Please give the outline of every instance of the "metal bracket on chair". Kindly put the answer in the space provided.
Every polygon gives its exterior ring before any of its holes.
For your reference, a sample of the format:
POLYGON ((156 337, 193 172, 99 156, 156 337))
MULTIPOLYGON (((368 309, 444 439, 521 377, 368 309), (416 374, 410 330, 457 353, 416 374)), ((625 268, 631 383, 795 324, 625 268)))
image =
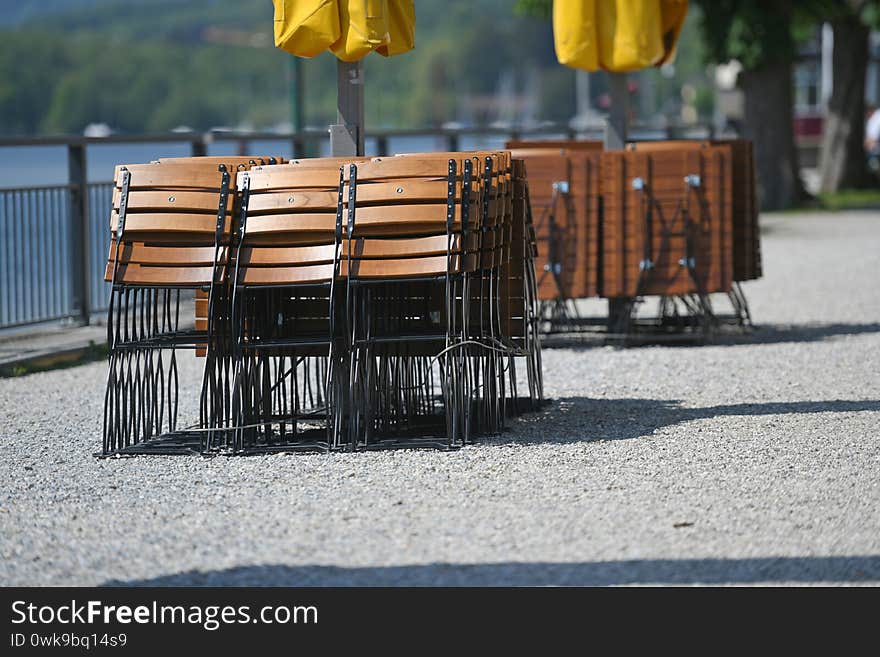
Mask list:
POLYGON ((462 188, 462 233, 465 235, 469 227, 470 195, 472 180, 472 162, 466 159, 463 165, 462 188))
POLYGON ((483 214, 484 218, 483 227, 485 231, 487 222, 488 221, 484 221, 488 218, 489 196, 491 188, 492 161, 491 157, 486 156, 484 170, 484 186, 483 209, 483 214))
POLYGON ((690 188, 697 188, 701 186, 701 179, 700 175, 696 174, 689 174, 684 177, 684 181, 686 185, 690 188))
POLYGON ((129 192, 131 173, 128 169, 122 168, 122 185, 119 202, 119 210, 116 234, 117 244, 120 243, 123 235, 126 216, 129 192))
POLYGON ((557 192, 564 194, 568 194, 570 190, 570 186, 568 181, 556 181, 552 183, 552 189, 557 192))
POLYGON ((695 258, 691 256, 679 259, 678 264, 683 267, 687 267, 687 268, 691 269, 695 268, 695 258))
POLYGON ((348 217, 347 228, 349 241, 351 240, 354 228, 355 218, 356 195, 357 175, 357 167, 355 164, 351 164, 349 168, 349 186, 348 209, 348 217))
POLYGON ((639 191, 643 191, 646 185, 644 179, 640 177, 634 177, 631 183, 633 190, 639 191))
POLYGON ((455 160, 451 159, 448 161, 447 182, 447 233, 450 233, 454 222, 455 202, 455 182, 457 169, 455 160))
POLYGON ((342 235, 343 200, 344 188, 344 166, 340 166, 340 171, 337 204, 337 211, 335 237, 335 242, 337 246, 341 243, 342 235))
POLYGON ((224 165, 219 165, 222 172, 222 177, 216 227, 215 239, 215 243, 219 243, 224 231, 229 194, 230 176, 224 165))
POLYGON ((650 259, 642 259, 639 264, 639 271, 646 271, 654 269, 654 262, 650 259))
POLYGON ((239 243, 243 241, 245 236, 247 214, 249 199, 250 177, 248 172, 238 172, 237 187, 241 193, 240 210, 238 232, 239 243))

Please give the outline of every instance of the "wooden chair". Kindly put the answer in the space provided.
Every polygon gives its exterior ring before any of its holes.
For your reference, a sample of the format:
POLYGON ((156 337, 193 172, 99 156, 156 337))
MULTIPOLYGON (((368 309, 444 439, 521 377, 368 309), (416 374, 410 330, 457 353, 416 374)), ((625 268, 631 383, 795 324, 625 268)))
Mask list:
POLYGON ((110 225, 112 237, 105 277, 112 284, 108 316, 108 343, 110 347, 110 369, 105 399, 104 454, 131 451, 150 442, 170 451, 204 448, 204 435, 188 436, 177 430, 177 374, 176 351, 206 345, 209 357, 203 382, 200 429, 215 426, 223 412, 225 386, 217 379, 219 363, 225 350, 222 312, 234 200, 234 178, 225 166, 203 162, 170 166, 157 163, 117 167, 110 225), (182 292, 202 289, 208 294, 207 326, 200 329, 186 328, 180 317, 182 292))
POLYGON ((287 165, 257 167, 239 175, 238 185, 242 196, 232 279, 233 291, 232 323, 235 328, 235 373, 233 398, 238 422, 231 447, 237 453, 319 446, 328 449, 341 447, 342 403, 340 366, 344 364, 336 282, 339 275, 342 228, 341 180, 340 167, 332 165, 322 167, 287 165), (323 430, 314 428, 315 422, 324 422, 323 430))
MULTIPOLYGON (((187 165, 205 163, 224 165, 234 175, 239 171, 249 169, 253 166, 271 165, 285 163, 285 158, 278 156, 205 156, 189 157, 161 158, 156 162, 167 165, 187 165)), ((195 292, 195 327, 204 331, 207 325, 208 299, 208 292, 200 289, 195 292)), ((198 345, 196 349, 196 355, 202 357, 206 355, 207 350, 206 345, 198 345)))
POLYGON ((462 167, 455 159, 390 157, 352 165, 345 170, 346 242, 343 253, 346 286, 350 389, 350 441, 361 447, 371 446, 378 436, 419 429, 414 424, 427 416, 434 405, 432 391, 424 380, 433 356, 438 363, 448 446, 466 443, 471 433, 470 378, 467 366, 469 340, 470 282, 479 267, 482 199, 476 196, 472 162, 465 157, 462 167))
MULTIPOLYGON (((707 330, 715 322, 708 294, 717 292, 730 293, 732 280, 731 215, 731 157, 729 148, 712 146, 702 147, 663 148, 656 145, 642 149, 638 144, 634 150, 603 152, 603 297, 637 299, 643 295, 661 295, 661 323, 672 325, 694 321, 707 330), (687 311, 682 316, 674 305, 677 298, 687 311)), ((631 321, 629 312, 622 321, 631 321)))

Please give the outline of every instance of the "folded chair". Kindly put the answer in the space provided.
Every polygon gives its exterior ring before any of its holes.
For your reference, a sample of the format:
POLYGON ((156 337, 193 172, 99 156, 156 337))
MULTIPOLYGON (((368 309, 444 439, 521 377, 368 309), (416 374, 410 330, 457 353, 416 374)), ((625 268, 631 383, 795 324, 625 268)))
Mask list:
POLYGON ((232 276, 232 292, 235 372, 232 396, 237 424, 229 446, 237 453, 321 447, 327 449, 340 447, 344 408, 342 387, 346 383, 339 372, 345 364, 336 281, 339 275, 342 230, 341 175, 339 166, 307 167, 280 165, 254 168, 239 175, 241 202, 232 276))
MULTIPOLYGON (((356 447, 370 447, 384 439, 402 440, 423 434, 437 404, 434 398, 434 363, 438 369, 448 447, 467 443, 472 432, 471 381, 468 371, 469 348, 480 344, 469 339, 469 286, 480 256, 479 231, 480 199, 475 196, 472 162, 466 158, 462 166, 454 159, 394 157, 377 159, 345 168, 346 243, 342 251, 345 271, 350 389, 349 442, 356 447)), ((429 439, 437 436, 428 426, 429 439)))
POLYGON ((515 357, 525 357, 529 394, 530 408, 537 408, 543 401, 543 389, 540 336, 540 307, 534 261, 537 254, 537 243, 534 231, 525 161, 520 159, 512 159, 512 231, 510 268, 508 278, 509 290, 509 303, 507 315, 508 334, 516 348, 510 359, 512 390, 511 397, 515 404, 520 403, 516 392, 515 357))
MULTIPOLYGON (((480 222, 473 222, 473 229, 479 233, 480 252, 476 271, 469 286, 469 305, 468 340, 484 346, 469 357, 468 374, 475 397, 472 401, 476 413, 475 424, 481 431, 496 432, 503 428, 509 400, 517 401, 515 358, 534 355, 523 351, 523 346, 516 344, 511 333, 510 317, 512 288, 513 192, 512 160, 508 151, 482 151, 465 153, 400 154, 396 157, 415 157, 421 160, 454 159, 460 167, 465 160, 470 160, 473 172, 473 192, 480 200, 480 222)), ((530 368, 529 391, 537 390, 530 368)))
POLYGON ((626 311, 620 314, 614 333, 629 333, 635 305, 644 294, 662 297, 658 328, 678 331, 688 327, 711 332, 717 323, 708 294, 716 292, 730 293, 732 280, 730 152, 726 147, 639 147, 634 150, 603 153, 603 296, 629 300, 626 311))
MULTIPOLYGON (((237 171, 249 169, 253 166, 266 165, 284 163, 285 159, 279 156, 198 156, 191 157, 160 158, 157 162, 161 164, 170 165, 208 164, 224 165, 234 176, 237 171)), ((204 330, 207 325, 208 295, 205 290, 196 290, 195 297, 195 327, 204 330)), ((206 345, 199 345, 196 350, 196 356, 203 357, 206 353, 206 345)))
POLYGON ((224 283, 234 202, 234 174, 224 165, 201 163, 171 166, 158 163, 117 167, 111 219, 112 238, 105 278, 112 284, 108 315, 109 373, 105 398, 103 454, 107 455, 127 451, 187 451, 205 449, 205 430, 222 422, 223 408, 227 406, 222 378, 222 354, 227 351, 223 315, 226 304, 224 283), (194 433, 179 430, 177 423, 178 399, 177 350, 194 348, 206 344, 207 358, 200 408, 200 423, 194 433), (185 290, 204 290, 208 296, 207 324, 201 329, 187 328, 179 313, 185 290))

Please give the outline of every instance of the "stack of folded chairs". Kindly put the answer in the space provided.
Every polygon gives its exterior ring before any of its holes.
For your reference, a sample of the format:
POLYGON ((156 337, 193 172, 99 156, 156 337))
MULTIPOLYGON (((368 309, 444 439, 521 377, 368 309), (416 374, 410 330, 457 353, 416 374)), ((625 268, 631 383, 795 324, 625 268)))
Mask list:
POLYGON ((507 152, 416 154, 386 158, 316 158, 282 163, 270 160, 161 162, 119 168, 108 278, 112 283, 110 374, 107 389, 104 454, 189 451, 245 453, 303 448, 356 449, 390 445, 462 446, 476 435, 501 431, 509 415, 539 404, 542 398, 534 257, 536 252, 524 166, 507 152), (199 425, 184 430, 176 426, 178 383, 175 350, 188 347, 206 356, 199 425), (196 289, 196 329, 180 330, 179 309, 182 290, 196 289), (529 396, 521 400, 517 391, 517 363, 524 363, 529 396))
POLYGON ((545 141, 535 142, 512 141, 507 144, 515 156, 528 161, 531 199, 539 247, 539 254, 537 263, 540 299, 547 301, 592 297, 599 293, 599 274, 600 162, 602 142, 545 141))
MULTIPOLYGON (((624 333, 634 327, 633 308, 645 296, 660 296, 660 317, 651 325, 674 330, 695 328, 710 330, 718 323, 709 294, 726 293, 734 309, 733 321, 741 326, 750 323, 748 307, 739 283, 761 276, 760 250, 751 144, 746 140, 702 141, 637 142, 620 151, 602 151, 600 142, 512 142, 507 145, 528 162, 538 227, 539 265, 546 280, 549 271, 555 284, 538 287, 544 305, 558 308, 567 300, 597 296, 623 303, 624 312, 617 314, 610 330, 624 333), (589 174, 576 180, 573 153, 580 153, 589 174), (555 231, 542 229, 544 225, 556 227, 555 231)), ((558 318, 549 326, 558 327, 558 318)))

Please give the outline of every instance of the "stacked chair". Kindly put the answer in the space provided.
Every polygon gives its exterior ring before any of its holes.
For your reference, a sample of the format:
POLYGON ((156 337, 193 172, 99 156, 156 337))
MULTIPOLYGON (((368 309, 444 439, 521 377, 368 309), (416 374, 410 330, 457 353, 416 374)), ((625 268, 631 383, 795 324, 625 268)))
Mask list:
POLYGON ((114 453, 160 436, 152 445, 155 451, 178 451, 198 449, 204 437, 181 430, 177 425, 178 391, 177 351, 202 349, 207 357, 200 404, 201 425, 218 423, 229 405, 225 382, 230 364, 224 349, 215 348, 229 338, 224 318, 226 274, 234 212, 236 171, 263 159, 247 158, 216 161, 185 158, 117 168, 110 223, 111 243, 105 278, 111 285, 108 319, 109 370, 105 398, 103 454, 114 453), (192 330, 181 316, 181 303, 192 290, 202 291, 208 300, 204 321, 192 330))
POLYGON ((723 323, 744 328, 752 323, 740 282, 761 276, 760 250, 752 150, 748 140, 637 142, 620 151, 602 151, 600 142, 537 141, 508 143, 528 163, 538 225, 539 261, 545 281, 551 273, 554 285, 540 285, 544 331, 572 330, 591 322, 578 317, 572 300, 594 296, 608 298, 611 312, 606 331, 619 336, 641 331, 672 333, 690 332, 711 333, 723 323), (636 319, 636 309, 646 296, 659 296, 658 316, 644 321, 636 319), (591 173, 578 181, 572 173, 572 153, 579 150, 591 173), (720 316, 712 307, 711 294, 726 294, 734 313, 720 316), (582 211, 562 199, 561 189, 581 203, 582 211), (587 245, 573 246, 581 233, 587 245), (544 225, 557 228, 543 231, 544 225))
POLYGON ((710 329, 714 318, 709 293, 730 293, 732 281, 732 166, 730 149, 726 146, 698 148, 662 144, 651 147, 635 146, 621 152, 603 153, 603 296, 629 301, 616 320, 615 332, 624 333, 632 322, 632 308, 643 296, 654 295, 661 297, 658 325, 664 328, 689 328, 692 324, 704 330, 710 329))
POLYGON ((524 165, 505 152, 414 154, 385 158, 316 158, 282 163, 264 158, 163 162, 118 168, 108 278, 112 283, 110 374, 107 387, 104 454, 185 451, 247 453, 302 449, 362 449, 392 445, 461 446, 477 435, 502 431, 508 416, 537 406, 542 400, 537 290, 533 260, 537 252, 524 165), (178 388, 176 351, 184 347, 206 357, 198 425, 181 430, 176 423, 178 388), (184 290, 196 290, 196 329, 180 330, 179 306, 184 290), (521 400, 517 391, 517 364, 524 361, 529 397, 521 400))
POLYGON ((525 158, 529 163, 532 207, 535 217, 537 236, 540 245, 537 264, 539 278, 538 293, 543 305, 545 319, 553 326, 578 312, 569 302, 574 299, 593 297, 599 295, 600 266, 599 234, 601 205, 600 182, 601 142, 588 141, 580 142, 551 141, 531 142, 514 141, 507 144, 515 156, 525 158))

